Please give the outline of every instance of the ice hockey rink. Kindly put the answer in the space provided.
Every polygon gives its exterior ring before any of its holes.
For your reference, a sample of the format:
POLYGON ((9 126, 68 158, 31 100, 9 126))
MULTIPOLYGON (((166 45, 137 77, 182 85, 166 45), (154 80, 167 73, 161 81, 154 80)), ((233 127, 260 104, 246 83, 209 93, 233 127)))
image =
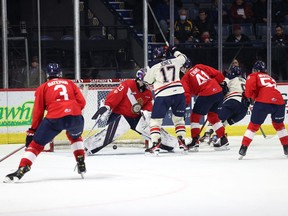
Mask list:
MULTIPOLYGON (((84 179, 74 170, 75 164, 71 151, 67 149, 57 150, 53 153, 42 153, 37 159, 31 170, 17 183, 2 183, 6 174, 15 170, 23 153, 23 149, 0 163, 0 215, 7 216, 19 215, 24 216, 69 216, 79 215, 120 216, 156 216, 160 215, 201 216, 287 216, 288 172, 288 158, 284 156, 279 140, 275 137, 266 139, 257 134, 248 150, 247 155, 243 160, 238 160, 238 152, 242 137, 229 137, 230 143, 230 151, 217 152, 205 144, 201 145, 199 152, 185 154, 179 153, 164 153, 157 156, 144 156, 144 148, 136 147, 119 147, 114 151, 111 144, 94 156, 86 157, 87 172, 84 179)), ((0 159, 20 146, 21 145, 0 145, 0 159)))

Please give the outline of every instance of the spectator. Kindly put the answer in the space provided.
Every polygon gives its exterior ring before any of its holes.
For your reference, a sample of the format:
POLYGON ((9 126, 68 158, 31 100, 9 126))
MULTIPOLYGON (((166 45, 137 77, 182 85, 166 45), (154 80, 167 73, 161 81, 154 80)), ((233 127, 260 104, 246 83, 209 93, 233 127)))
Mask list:
POLYGON ((41 71, 39 71, 39 60, 37 56, 33 56, 31 62, 31 64, 29 68, 29 83, 28 87, 31 88, 37 88, 38 86, 46 81, 46 76, 45 72, 41 69, 41 71), (41 74, 41 83, 40 80, 40 72, 41 74))
POLYGON ((253 11, 255 19, 255 22, 258 23, 267 23, 267 1, 265 0, 257 0, 253 5, 253 11))
POLYGON ((192 21, 187 18, 187 13, 188 13, 186 9, 183 8, 179 10, 179 20, 178 18, 175 22, 174 29, 174 34, 175 36, 174 40, 175 44, 183 43, 187 42, 191 42, 193 41, 193 37, 198 34, 198 29, 194 27, 192 21))
POLYGON ((204 31, 201 35, 200 39, 199 43, 200 41, 200 47, 211 47, 215 45, 213 38, 210 37, 210 33, 208 31, 204 31))
POLYGON ((272 38, 271 41, 272 41, 272 45, 276 46, 277 48, 272 50, 272 76, 277 80, 287 80, 287 48, 284 48, 288 46, 288 35, 285 34, 284 30, 282 25, 277 25, 275 28, 275 33, 272 38))
POLYGON ((235 66, 240 67, 240 65, 239 61, 235 58, 234 58, 231 63, 231 66, 235 66))
POLYGON ((245 2, 245 0, 235 0, 232 4, 230 10, 232 23, 253 23, 253 20, 254 16, 252 6, 248 3, 245 2))
POLYGON ((201 9, 199 12, 199 16, 198 17, 195 21, 195 25, 199 32, 199 36, 198 34, 199 38, 204 31, 208 31, 211 37, 214 38, 216 37, 216 30, 215 30, 213 22, 211 22, 205 9, 201 9))
POLYGON ((241 32, 241 26, 239 24, 235 24, 234 26, 233 24, 233 33, 229 35, 227 39, 226 40, 228 47, 229 45, 231 46, 248 45, 249 47, 251 41, 249 37, 241 32))
POLYGON ((288 45, 288 35, 285 34, 284 29, 282 25, 277 25, 275 28, 275 33, 272 38, 271 40, 272 40, 273 45, 278 46, 279 48, 279 46, 283 47, 288 45))
MULTIPOLYGON (((214 24, 218 24, 218 0, 211 0, 211 5, 209 10, 209 14, 211 18, 214 22, 214 24)), ((226 4, 222 3, 222 23, 225 24, 229 24, 231 23, 230 12, 228 6, 226 4)))

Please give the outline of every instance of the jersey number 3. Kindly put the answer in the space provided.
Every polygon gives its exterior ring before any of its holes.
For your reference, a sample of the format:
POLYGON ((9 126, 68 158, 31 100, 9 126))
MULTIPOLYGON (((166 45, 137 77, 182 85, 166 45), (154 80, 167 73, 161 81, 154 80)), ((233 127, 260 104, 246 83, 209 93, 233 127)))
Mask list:
MULTIPOLYGON (((59 91, 60 96, 63 96, 64 98, 64 100, 69 100, 68 94, 67 93, 67 89, 65 85, 57 85, 54 87, 54 91, 58 91, 56 90, 61 89, 60 93, 59 91)), ((58 102, 60 99, 57 99, 58 102)))

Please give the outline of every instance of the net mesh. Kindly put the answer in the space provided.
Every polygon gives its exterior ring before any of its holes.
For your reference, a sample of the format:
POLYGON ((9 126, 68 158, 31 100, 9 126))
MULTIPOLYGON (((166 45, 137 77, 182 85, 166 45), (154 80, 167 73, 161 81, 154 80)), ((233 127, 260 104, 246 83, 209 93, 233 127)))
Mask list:
MULTIPOLYGON (((91 119, 91 118, 99 108, 101 106, 102 106, 108 93, 120 84, 125 79, 96 79, 94 80, 78 80, 74 82, 81 90, 86 100, 86 105, 82 113, 84 117, 85 122, 84 127, 84 131, 82 136, 84 140, 89 133, 89 135, 94 134, 101 130, 107 123, 99 120, 98 126, 91 131, 96 121, 91 119)), ((144 145, 144 140, 139 134, 132 130, 130 130, 124 134, 112 143, 119 145, 125 145, 130 146, 139 145, 144 145)), ((66 136, 65 131, 63 131, 53 140, 54 148, 65 148, 71 146, 66 136)))

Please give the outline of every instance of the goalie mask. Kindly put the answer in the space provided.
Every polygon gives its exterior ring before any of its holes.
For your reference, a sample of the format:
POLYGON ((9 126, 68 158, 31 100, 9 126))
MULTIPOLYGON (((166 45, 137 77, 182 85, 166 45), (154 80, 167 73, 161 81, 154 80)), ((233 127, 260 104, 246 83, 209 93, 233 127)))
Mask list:
POLYGON ((145 74, 145 70, 146 69, 143 68, 139 69, 136 73, 136 82, 138 89, 140 92, 144 92, 145 91, 147 87, 145 82, 144 81, 145 74))
POLYGON ((49 63, 47 66, 46 70, 47 76, 47 78, 57 78, 62 77, 62 71, 59 65, 60 64, 54 63, 49 63))

